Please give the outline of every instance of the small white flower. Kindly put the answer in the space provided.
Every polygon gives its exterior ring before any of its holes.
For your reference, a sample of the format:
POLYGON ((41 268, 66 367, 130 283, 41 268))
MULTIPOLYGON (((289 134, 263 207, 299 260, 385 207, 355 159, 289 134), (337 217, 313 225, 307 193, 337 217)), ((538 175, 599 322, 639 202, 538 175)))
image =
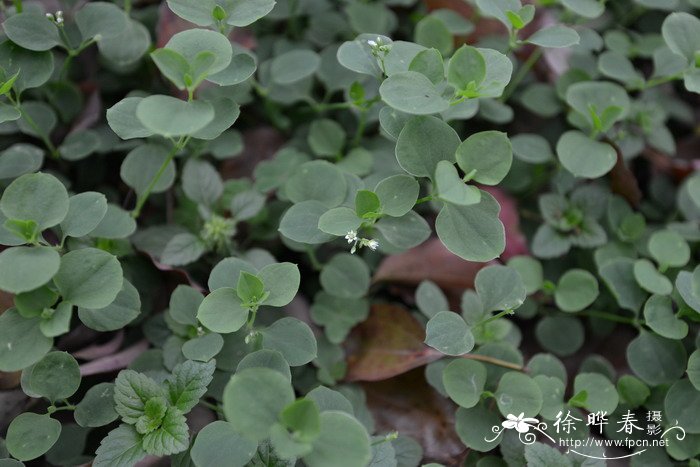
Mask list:
POLYGON ((379 244, 380 243, 376 240, 373 239, 368 242, 367 243, 367 247, 371 249, 370 250, 374 251, 378 248, 379 244))
POLYGON ((367 42, 370 47, 376 47, 378 45, 376 41, 372 40, 368 40, 367 42))
POLYGON ((352 230, 345 235, 345 239, 350 243, 356 242, 358 240, 357 233, 356 231, 352 230))

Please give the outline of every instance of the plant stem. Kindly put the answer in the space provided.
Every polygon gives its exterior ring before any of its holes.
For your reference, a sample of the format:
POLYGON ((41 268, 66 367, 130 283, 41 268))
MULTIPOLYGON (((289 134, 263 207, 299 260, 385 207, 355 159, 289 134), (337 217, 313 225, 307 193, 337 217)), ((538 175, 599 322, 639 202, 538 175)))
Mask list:
POLYGON ((31 116, 22 109, 19 99, 15 100, 8 93, 8 98, 13 105, 20 113, 21 117, 35 132, 37 137, 39 137, 48 149, 50 153, 53 158, 57 159, 61 156, 55 146, 31 117, 31 116))
POLYGON ((470 359, 492 364, 498 366, 511 369, 518 371, 525 371, 525 367, 514 363, 491 357, 483 355, 475 354, 466 354, 460 356, 461 358, 470 359))
POLYGON ((434 195, 430 195, 422 198, 420 198, 416 201, 415 205, 421 204, 427 202, 432 201, 435 197, 434 195))
POLYGON ((583 311, 578 313, 578 315, 583 316, 588 316, 588 317, 604 319, 610 321, 633 325, 637 326, 643 324, 644 324, 644 320, 634 318, 630 318, 606 312, 591 310, 587 311, 583 311))
POLYGON ((481 326, 498 319, 506 315, 509 315, 514 313, 512 309, 507 309, 500 312, 495 315, 488 318, 480 321, 474 325, 474 327, 481 326))
POLYGON ((223 411, 219 406, 215 405, 203 400, 200 400, 198 404, 204 407, 208 408, 217 412, 218 413, 223 414, 223 411))
POLYGON ((124 8, 123 8, 126 15, 128 16, 130 15, 131 7, 131 0, 124 0, 124 8))
POLYGON ((362 137, 364 133, 367 121, 367 117, 368 109, 361 108, 359 117, 358 126, 354 137, 352 142, 352 146, 355 147, 359 146, 362 137))
POLYGON ((144 192, 138 196, 135 207, 131 214, 133 218, 138 218, 144 205, 158 181, 176 154, 185 147, 190 138, 182 136, 173 147, 168 155, 152 179, 144 192))
POLYGON ((22 0, 13 0, 14 5, 16 10, 16 13, 22 13, 23 9, 22 0))
POLYGON ((543 52, 541 48, 537 48, 528 58, 518 70, 516 74, 504 91, 500 99, 503 103, 507 101, 530 70, 542 56, 543 52))

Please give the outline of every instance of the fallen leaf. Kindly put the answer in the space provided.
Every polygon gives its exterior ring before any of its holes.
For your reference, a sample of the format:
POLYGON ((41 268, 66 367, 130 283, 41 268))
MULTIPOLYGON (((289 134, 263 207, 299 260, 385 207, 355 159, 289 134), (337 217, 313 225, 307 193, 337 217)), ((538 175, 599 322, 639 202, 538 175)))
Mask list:
POLYGON ((347 381, 377 381, 390 378, 439 359, 440 355, 433 352, 424 344, 425 332, 422 324, 404 308, 399 306, 388 304, 378 304, 373 306, 368 319, 356 327, 351 335, 350 342, 359 345, 356 349, 349 349, 348 362, 348 372, 346 377, 347 381))

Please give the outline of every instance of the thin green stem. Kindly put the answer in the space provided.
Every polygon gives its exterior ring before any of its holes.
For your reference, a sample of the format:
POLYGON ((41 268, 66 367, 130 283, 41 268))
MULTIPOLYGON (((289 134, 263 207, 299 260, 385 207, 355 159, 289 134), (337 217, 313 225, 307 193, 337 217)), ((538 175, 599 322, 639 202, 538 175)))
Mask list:
POLYGON ((503 103, 507 101, 515 91, 517 87, 527 74, 542 56, 543 52, 542 48, 537 48, 528 58, 518 70, 518 71, 506 88, 500 99, 503 103))
POLYGON ((513 310, 509 309, 506 309, 488 318, 482 320, 477 323, 476 323, 474 327, 481 326, 482 326, 488 323, 496 320, 504 316, 514 314, 513 310))
POLYGON ((60 155, 55 145, 51 142, 49 138, 36 123, 30 115, 22 109, 22 107, 19 101, 14 99, 8 94, 8 98, 15 108, 15 109, 19 111, 22 119, 33 129, 37 137, 39 137, 48 149, 50 153, 53 158, 58 159, 60 155))
POLYGON ((217 412, 218 413, 223 414, 223 410, 217 405, 208 402, 203 400, 200 400, 198 404, 204 407, 208 408, 217 412))
POLYGON ((152 179, 144 192, 138 196, 135 208, 134 209, 131 214, 133 218, 138 218, 144 205, 146 202, 152 191, 172 160, 178 152, 184 148, 189 140, 189 137, 181 137, 173 147, 168 155, 152 179))
POLYGON ((124 0, 124 8, 123 8, 126 15, 129 16, 130 14, 132 1, 130 0, 124 0))
POLYGON ((644 324, 644 320, 642 320, 635 318, 630 318, 618 315, 611 313, 593 310, 583 311, 578 313, 577 315, 603 319, 610 321, 638 326, 644 324))
POLYGON ((368 109, 362 108, 360 111, 358 126, 354 137, 352 142, 352 146, 355 147, 359 146, 361 139, 364 134, 365 129, 367 121, 367 117, 368 109))
POLYGON ((23 11, 23 9, 22 0, 13 0, 14 5, 15 7, 16 13, 22 13, 23 11))
POLYGON ((318 259, 313 248, 309 247, 306 251, 310 262, 314 270, 319 271, 321 270, 323 266, 318 259))
POLYGON ((473 354, 465 354, 460 356, 460 358, 475 360, 518 371, 525 371, 525 367, 521 365, 503 360, 491 357, 485 355, 473 354))
POLYGON ((434 195, 430 195, 418 199, 415 204, 416 205, 431 201, 436 198, 435 197, 434 195))

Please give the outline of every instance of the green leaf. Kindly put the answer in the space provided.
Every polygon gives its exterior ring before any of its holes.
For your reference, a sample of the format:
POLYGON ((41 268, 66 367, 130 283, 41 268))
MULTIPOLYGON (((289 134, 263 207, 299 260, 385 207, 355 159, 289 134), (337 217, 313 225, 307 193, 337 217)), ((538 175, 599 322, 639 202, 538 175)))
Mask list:
POLYGON ((617 301, 620 307, 634 312, 638 312, 646 299, 647 295, 638 285, 634 277, 634 261, 626 258, 617 258, 611 260, 603 266, 599 268, 599 273, 606 285, 617 301))
POLYGON ((254 57, 249 52, 234 50, 234 54, 228 66, 222 71, 208 75, 206 80, 222 86, 230 86, 241 83, 248 79, 256 70, 256 63, 254 57))
POLYGON ((456 154, 457 163, 465 173, 470 174, 474 171, 473 178, 477 182, 488 185, 497 185, 507 175, 512 163, 512 150, 510 142, 505 133, 494 131, 484 131, 472 135, 459 145, 456 154))
POLYGON ((688 326, 686 322, 676 317, 674 313, 672 299, 666 296, 656 295, 652 295, 646 302, 644 306, 644 317, 646 325, 658 334, 666 338, 679 340, 685 338, 688 333, 688 326))
POLYGON ((154 380, 147 376, 132 370, 121 370, 115 381, 114 395, 115 409, 117 413, 121 416, 123 421, 130 424, 135 424, 142 415, 144 415, 146 403, 151 399, 163 396, 163 390, 154 380))
POLYGON ((630 342, 627 348, 627 360, 633 372, 643 381, 652 386, 673 383, 682 376, 685 370, 686 354, 685 349, 680 341, 667 339, 642 330, 637 337, 630 342))
POLYGON ((454 53, 449 62, 447 73, 447 81, 463 94, 466 90, 466 97, 478 97, 477 90, 486 77, 486 62, 483 55, 476 48, 466 45, 464 45, 454 53))
POLYGON ((313 443, 313 449, 310 453, 303 457, 304 463, 310 467, 323 467, 331 465, 335 467, 357 467, 365 465, 370 461, 371 455, 370 439, 364 427, 353 417, 346 413, 332 410, 320 413, 320 426, 321 434, 313 443))
POLYGON ((622 86, 606 81, 584 81, 575 83, 569 86, 566 92, 566 101, 578 114, 578 118, 583 118, 587 125, 588 129, 597 129, 601 131, 607 131, 617 121, 627 116, 630 106, 629 96, 622 86), (609 118, 605 126, 598 128, 595 118, 601 119, 605 112, 616 112, 614 118, 609 118))
POLYGON ((191 286, 183 285, 178 285, 171 295, 169 305, 169 313, 175 322, 185 325, 196 326, 197 322, 196 313, 204 298, 200 292, 191 286))
POLYGON ((292 378, 290 366, 281 353, 275 350, 261 349, 248 354, 240 360, 235 369, 236 373, 242 372, 244 370, 250 368, 268 368, 277 371, 284 376, 287 380, 291 382, 292 378))
POLYGON ((696 279, 700 268, 696 267, 694 275, 687 271, 680 271, 676 278, 675 286, 684 302, 690 307, 699 313, 700 313, 700 291, 697 286, 697 281, 696 279))
POLYGON ((501 413, 504 417, 510 414, 514 415, 523 413, 527 417, 535 417, 539 412, 543 403, 543 398, 541 390, 535 381, 530 377, 522 373, 510 371, 504 374, 499 383, 495 394, 496 402, 501 413))
POLYGON ((501 22, 504 26, 510 30, 512 26, 512 24, 508 17, 507 12, 510 11, 517 14, 521 8, 521 2, 518 0, 501 0, 497 1, 487 0, 477 0, 476 3, 480 12, 486 16, 494 18, 501 22))
POLYGON ((227 19, 227 24, 238 27, 244 27, 249 25, 268 14, 276 4, 276 0, 231 0, 226 3, 225 8, 228 14, 227 19))
POLYGON ((182 188, 188 198, 198 203, 208 206, 213 205, 221 196, 224 190, 223 183, 217 170, 208 162, 201 160, 196 160, 190 159, 185 165, 182 176, 182 188))
POLYGON ((414 211, 411 211, 402 217, 385 217, 375 224, 376 229, 381 233, 385 240, 393 246, 399 249, 407 249, 412 248, 422 243, 427 240, 431 233, 430 227, 425 219, 414 211))
POLYGON ((646 259, 640 259, 635 261, 633 270, 635 279, 640 286, 641 287, 648 292, 661 295, 669 295, 673 290, 673 285, 670 280, 658 271, 652 262, 646 259))
POLYGON ((561 25, 555 25, 538 30, 527 39, 526 42, 543 47, 554 48, 563 48, 572 46, 578 44, 580 40, 579 34, 574 29, 561 25))
POLYGON ((40 360, 52 347, 53 339, 44 336, 39 327, 40 319, 36 318, 27 319, 23 317, 14 309, 9 309, 0 316, 0 341, 4 343, 0 348, 0 371, 17 371, 30 366, 40 360))
POLYGON ((282 54, 275 57, 272 61, 270 67, 270 73, 274 82, 280 84, 286 85, 294 83, 310 76, 317 70, 320 64, 320 56, 311 50, 297 49, 282 54))
POLYGON ((662 24, 661 31, 664 40, 670 49, 674 52, 685 57, 689 62, 694 63, 696 54, 700 43, 700 21, 697 17, 685 12, 675 12, 668 15, 662 24))
MULTIPOLYGON (((536 443, 525 446, 524 453, 524 457, 528 466, 535 467, 574 467, 572 461, 558 450, 550 446, 537 442, 536 443)), ((586 2, 590 0, 582 0, 586 2)))
POLYGON ((188 360, 174 367, 171 377, 166 382, 169 401, 175 407, 183 414, 187 414, 199 401, 202 396, 206 393, 207 387, 212 380, 215 368, 213 359, 205 363, 188 360))
POLYGON ((448 311, 439 311, 427 322, 425 343, 443 353, 443 354, 455 356, 466 354, 472 350, 474 346, 474 338, 470 330, 464 321, 458 314, 448 311))
POLYGON ((333 120, 327 119, 319 119, 313 121, 309 129, 309 133, 307 141, 313 153, 319 156, 333 156, 341 153, 344 146, 346 137, 346 133, 342 126, 333 120))
POLYGON ((688 360, 687 371, 689 381, 691 382, 696 389, 700 390, 700 350, 695 350, 690 356, 688 360))
POLYGON ((226 98, 219 98, 207 101, 214 108, 215 114, 213 120, 203 128, 192 134, 192 137, 209 141, 214 140, 231 127, 236 121, 240 114, 240 107, 233 100, 226 98))
POLYGON ((617 389, 619 396, 621 405, 627 405, 633 407, 639 407, 648 399, 650 392, 649 387, 639 379, 631 375, 623 375, 618 380, 617 385, 617 389))
POLYGON ((407 122, 400 134, 396 146, 396 156, 399 164, 409 174, 420 177, 430 177, 434 176, 437 165, 440 161, 444 160, 455 163, 455 152, 460 143, 459 137, 453 128, 443 121, 436 117, 415 117, 407 122))
POLYGON ((197 467, 203 467, 221 465, 229 465, 233 467, 242 467, 248 464, 257 451, 257 443, 248 439, 237 432, 231 424, 225 421, 218 420, 206 425, 197 435, 189 455, 197 467))
POLYGON ((190 65, 182 55, 174 50, 165 48, 155 50, 151 53, 151 57, 161 73, 173 83, 178 89, 183 90, 189 87, 185 80, 188 75, 191 79, 197 77, 191 77, 190 72, 190 65))
POLYGON ((64 299, 78 306, 95 309, 105 307, 113 302, 122 287, 123 279, 122 267, 116 257, 102 250, 94 248, 85 248, 67 253, 61 259, 60 268, 53 279, 64 299))
POLYGON ((27 412, 21 414, 12 420, 8 428, 6 438, 6 443, 7 449, 11 455, 21 461, 28 461, 37 458, 47 452, 57 441, 61 431, 61 423, 47 415, 40 415, 35 413, 27 412))
POLYGON ((430 15, 420 20, 415 26, 414 33, 414 41, 419 44, 425 47, 437 49, 442 55, 448 55, 452 52, 454 40, 450 31, 442 20, 434 16, 430 15))
POLYGON ((206 74, 214 74, 227 68, 232 58, 233 53, 231 44, 228 39, 224 35, 214 31, 203 29, 193 28, 177 33, 166 43, 165 48, 173 50, 178 53, 192 66, 200 60, 202 56, 202 52, 210 52, 214 57, 213 63, 206 68, 206 74))
POLYGON ((18 73, 17 77, 12 87, 18 92, 41 86, 49 80, 54 69, 54 59, 53 54, 49 51, 38 52, 29 50, 19 46, 10 41, 5 41, 0 46, 0 66, 4 70, 6 75, 14 75, 18 73))
POLYGON ((523 161, 534 164, 546 162, 553 159, 553 154, 549 142, 543 137, 537 134, 521 133, 510 138, 513 153, 515 157, 523 161))
POLYGON ((617 161, 617 155, 615 149, 607 143, 595 141, 591 139, 581 132, 575 130, 571 130, 563 134, 558 141, 556 147, 556 151, 559 159, 563 166, 575 176, 585 178, 597 178, 601 177, 610 171, 617 161))
POLYGON ((443 160, 438 162, 434 179, 439 198, 447 202, 458 205, 470 205, 478 203, 481 197, 481 193, 478 188, 467 184, 460 178, 457 170, 451 162, 443 160))
POLYGON ((79 367, 77 362, 69 353, 56 351, 46 354, 39 362, 28 368, 23 373, 23 378, 31 388, 32 392, 48 399, 53 402, 69 398, 78 390, 81 380, 79 367))
POLYGON ((674 231, 670 230, 662 230, 656 232, 649 238, 648 245, 649 253, 658 263, 667 267, 682 267, 690 260, 690 249, 687 242, 681 235, 674 231))
POLYGON ((261 331, 263 348, 277 351, 281 353, 290 366, 299 366, 307 364, 317 357, 317 343, 312 331, 307 324, 295 318, 290 317, 286 317, 278 320, 268 327, 261 331))
POLYGON ((43 318, 39 325, 41 332, 48 337, 56 337, 65 334, 69 332, 72 315, 72 310, 73 306, 68 302, 61 302, 48 318, 43 318))
POLYGON ((299 203, 303 201, 315 200, 330 208, 338 206, 345 200, 347 189, 347 182, 341 170, 327 161, 318 160, 304 163, 297 167, 285 185, 285 193, 293 203, 299 203), (321 179, 325 183, 318 183, 321 179))
POLYGON ((379 215, 381 208, 379 197, 374 192, 367 190, 360 190, 356 192, 355 201, 355 210, 358 216, 364 219, 370 219, 375 218, 379 215))
POLYGON ((558 308, 567 312, 575 312, 583 310, 595 301, 599 294, 598 287, 598 281, 592 274, 585 270, 579 269, 571 269, 560 278, 555 291, 555 302, 558 308))
POLYGON ((149 129, 141 123, 136 114, 138 106, 144 99, 141 97, 127 97, 116 104, 107 110, 106 115, 107 121, 112 130, 122 139, 144 138, 153 135, 153 131, 149 129))
POLYGON ((440 288, 433 282, 429 280, 424 280, 419 285, 416 290, 415 298, 416 304, 420 311, 426 316, 430 318, 440 311, 449 310, 449 305, 447 299, 440 288))
POLYGON ((70 197, 68 211, 65 217, 60 224, 64 236, 77 237, 81 237, 87 235, 96 228, 107 212, 107 202, 106 198, 102 193, 94 192, 84 192, 70 197))
POLYGON ((126 467, 134 465, 139 461, 148 455, 142 447, 142 441, 141 437, 132 426, 123 424, 111 431, 101 442, 96 452, 96 457, 93 463, 93 467, 126 467))
POLYGON ((303 442, 310 442, 317 438, 320 433, 320 424, 319 409, 316 403, 310 399, 301 398, 284 408, 279 419, 285 427, 292 432, 294 437, 303 442))
POLYGON ((156 134, 167 137, 173 137, 191 135, 202 129, 214 119, 215 111, 211 104, 199 100, 187 102, 170 96, 154 95, 143 99, 136 105, 136 115, 138 119, 147 129, 156 134))
POLYGON ((616 409, 619 401, 618 393, 615 387, 608 378, 598 373, 579 373, 576 377, 574 383, 574 394, 579 394, 584 391, 587 395, 585 402, 580 406, 590 412, 604 412, 610 415, 616 409))
POLYGON ((223 349, 224 341, 221 335, 216 333, 209 333, 192 339, 191 339, 184 343, 182 347, 182 354, 188 359, 203 362, 209 361, 223 349))
POLYGON ((561 0, 561 3, 569 10, 585 18, 596 18, 603 14, 605 10, 604 4, 598 0, 561 0))
POLYGON ((527 294, 529 295, 534 293, 542 288, 543 282, 543 268, 541 263, 536 259, 530 256, 519 255, 510 258, 507 263, 508 266, 516 270, 520 275, 527 294))
POLYGON ((262 301, 263 296, 265 292, 265 287, 262 281, 256 276, 247 272, 242 271, 239 276, 236 292, 239 299, 245 304, 256 304, 262 301))
POLYGON ((513 310, 519 307, 524 301, 526 297, 526 290, 522 279, 518 271, 511 267, 499 265, 492 265, 484 267, 476 274, 475 283, 475 289, 481 301, 485 312, 504 310, 513 310))
POLYGON ((500 437, 494 439, 483 434, 490 433, 491 427, 500 425, 502 420, 495 411, 489 410, 481 404, 469 409, 461 408, 458 409, 455 416, 455 429, 460 439, 465 445, 474 450, 480 452, 486 452, 491 450, 499 444, 502 438, 500 437))
POLYGON ((438 50, 433 48, 434 49, 427 49, 420 52, 411 60, 408 70, 418 72, 426 76, 432 83, 436 85, 442 82, 445 77, 445 68, 442 56, 438 50))
POLYGON ((486 367, 481 363, 473 360, 457 359, 449 363, 442 372, 442 381, 449 397, 461 407, 470 408, 478 404, 486 382, 486 367))
POLYGON ((664 403, 665 415, 676 423, 689 433, 700 434, 700 421, 697 416, 698 410, 700 410, 700 392, 686 379, 675 382, 666 395, 664 403))
POLYGON ((205 326, 209 329, 215 332, 224 334, 234 332, 241 328, 245 324, 248 317, 248 310, 242 306, 237 294, 236 289, 229 287, 222 287, 215 290, 205 297, 198 309, 197 314, 197 319, 205 326))
POLYGON ((308 200, 296 204, 289 208, 283 216, 280 222, 279 231, 286 237, 297 242, 309 244, 318 244, 328 242, 335 237, 318 229, 320 217, 329 209, 325 205, 318 201, 314 200, 308 200))
POLYGON ((436 231, 438 236, 449 251, 466 260, 482 262, 489 261, 499 256, 505 250, 505 233, 503 225, 498 217, 500 206, 496 200, 489 194, 482 191, 480 203, 474 205, 464 206, 459 206, 448 204, 444 206, 438 215, 436 222, 436 231))
POLYGON ((111 3, 97 1, 86 4, 75 13, 75 21, 81 33, 83 40, 94 38, 95 40, 99 41, 103 38, 118 36, 127 25, 127 15, 118 7, 111 3))
POLYGON ((13 15, 6 19, 2 25, 6 35, 14 43, 26 49, 34 51, 47 51, 58 45, 62 44, 59 34, 58 29, 55 24, 38 11, 34 10, 13 15))
POLYGON ((21 143, 17 143, 0 152, 0 178, 7 179, 13 179, 25 174, 37 171, 41 168, 44 158, 44 151, 30 144, 21 143))
POLYGON ((352 231, 357 231, 363 222, 363 219, 359 218, 354 210, 350 208, 341 206, 336 208, 330 209, 320 216, 318 223, 318 228, 323 232, 337 236, 343 236, 352 231))
POLYGON ((394 175, 379 182, 374 190, 380 201, 382 213, 394 217, 401 217, 410 211, 414 206, 418 196, 420 188, 419 184, 413 177, 406 175, 394 175))
POLYGON ((386 103, 397 110, 416 115, 428 115, 442 112, 448 109, 450 104, 448 100, 444 98, 435 86, 427 77, 420 73, 412 71, 406 71, 394 74, 382 82, 379 91, 382 98, 386 103))
POLYGON ((294 393, 290 383, 284 376, 277 371, 267 368, 249 368, 234 375, 224 389, 223 400, 224 413, 227 419, 238 432, 252 439, 261 440, 267 436, 273 424, 277 421, 282 410, 294 400, 294 393))
POLYGON ((584 328, 580 321, 576 318, 564 316, 549 316, 540 320, 536 326, 535 333, 537 340, 544 349, 562 357, 571 355, 581 348, 584 342, 584 328))
POLYGON ((168 7, 178 16, 199 26, 208 26, 214 23, 213 11, 216 6, 215 0, 167 0, 168 7))
POLYGON ((128 281, 124 279, 122 287, 113 302, 102 308, 95 309, 80 307, 78 313, 80 320, 88 327, 95 330, 104 332, 118 330, 134 320, 139 316, 141 308, 141 302, 138 290, 128 281))
POLYGON ((57 225, 66 217, 69 206, 68 194, 63 184, 54 176, 42 172, 23 175, 13 181, 5 190, 0 201, 0 209, 8 219, 31 220, 37 223, 41 230, 57 225))
POLYGON ((107 37, 103 37, 97 44, 99 50, 102 56, 106 58, 110 64, 120 67, 127 67, 134 64, 143 57, 148 50, 151 44, 151 39, 149 31, 143 24, 136 20, 127 17, 125 26, 118 35, 107 37))
POLYGON ((49 247, 38 246, 40 247, 15 247, 4 250, 0 255, 0 289, 13 293, 20 293, 35 289, 47 283, 59 270, 61 260, 57 251, 49 247))
POLYGON ((79 426, 86 427, 98 427, 106 425, 112 422, 118 418, 118 414, 114 409, 114 383, 99 383, 87 390, 80 403, 77 404, 74 413, 74 417, 79 426))
POLYGON ((299 288, 300 280, 300 273, 297 265, 288 262, 265 265, 258 273, 257 276, 265 285, 265 290, 270 293, 262 303, 267 306, 280 307, 289 304, 296 295, 299 288))
POLYGON ((358 257, 347 253, 342 253, 334 256, 323 268, 320 275, 320 281, 322 286, 325 291, 333 295, 343 298, 358 298, 363 297, 367 293, 370 283, 370 272, 368 267, 364 261, 358 257))
POLYGON ((147 453, 157 456, 171 455, 186 450, 189 445, 189 439, 188 426, 186 422, 186 418, 175 407, 169 407, 161 422, 161 426, 143 437, 142 446, 147 453))

